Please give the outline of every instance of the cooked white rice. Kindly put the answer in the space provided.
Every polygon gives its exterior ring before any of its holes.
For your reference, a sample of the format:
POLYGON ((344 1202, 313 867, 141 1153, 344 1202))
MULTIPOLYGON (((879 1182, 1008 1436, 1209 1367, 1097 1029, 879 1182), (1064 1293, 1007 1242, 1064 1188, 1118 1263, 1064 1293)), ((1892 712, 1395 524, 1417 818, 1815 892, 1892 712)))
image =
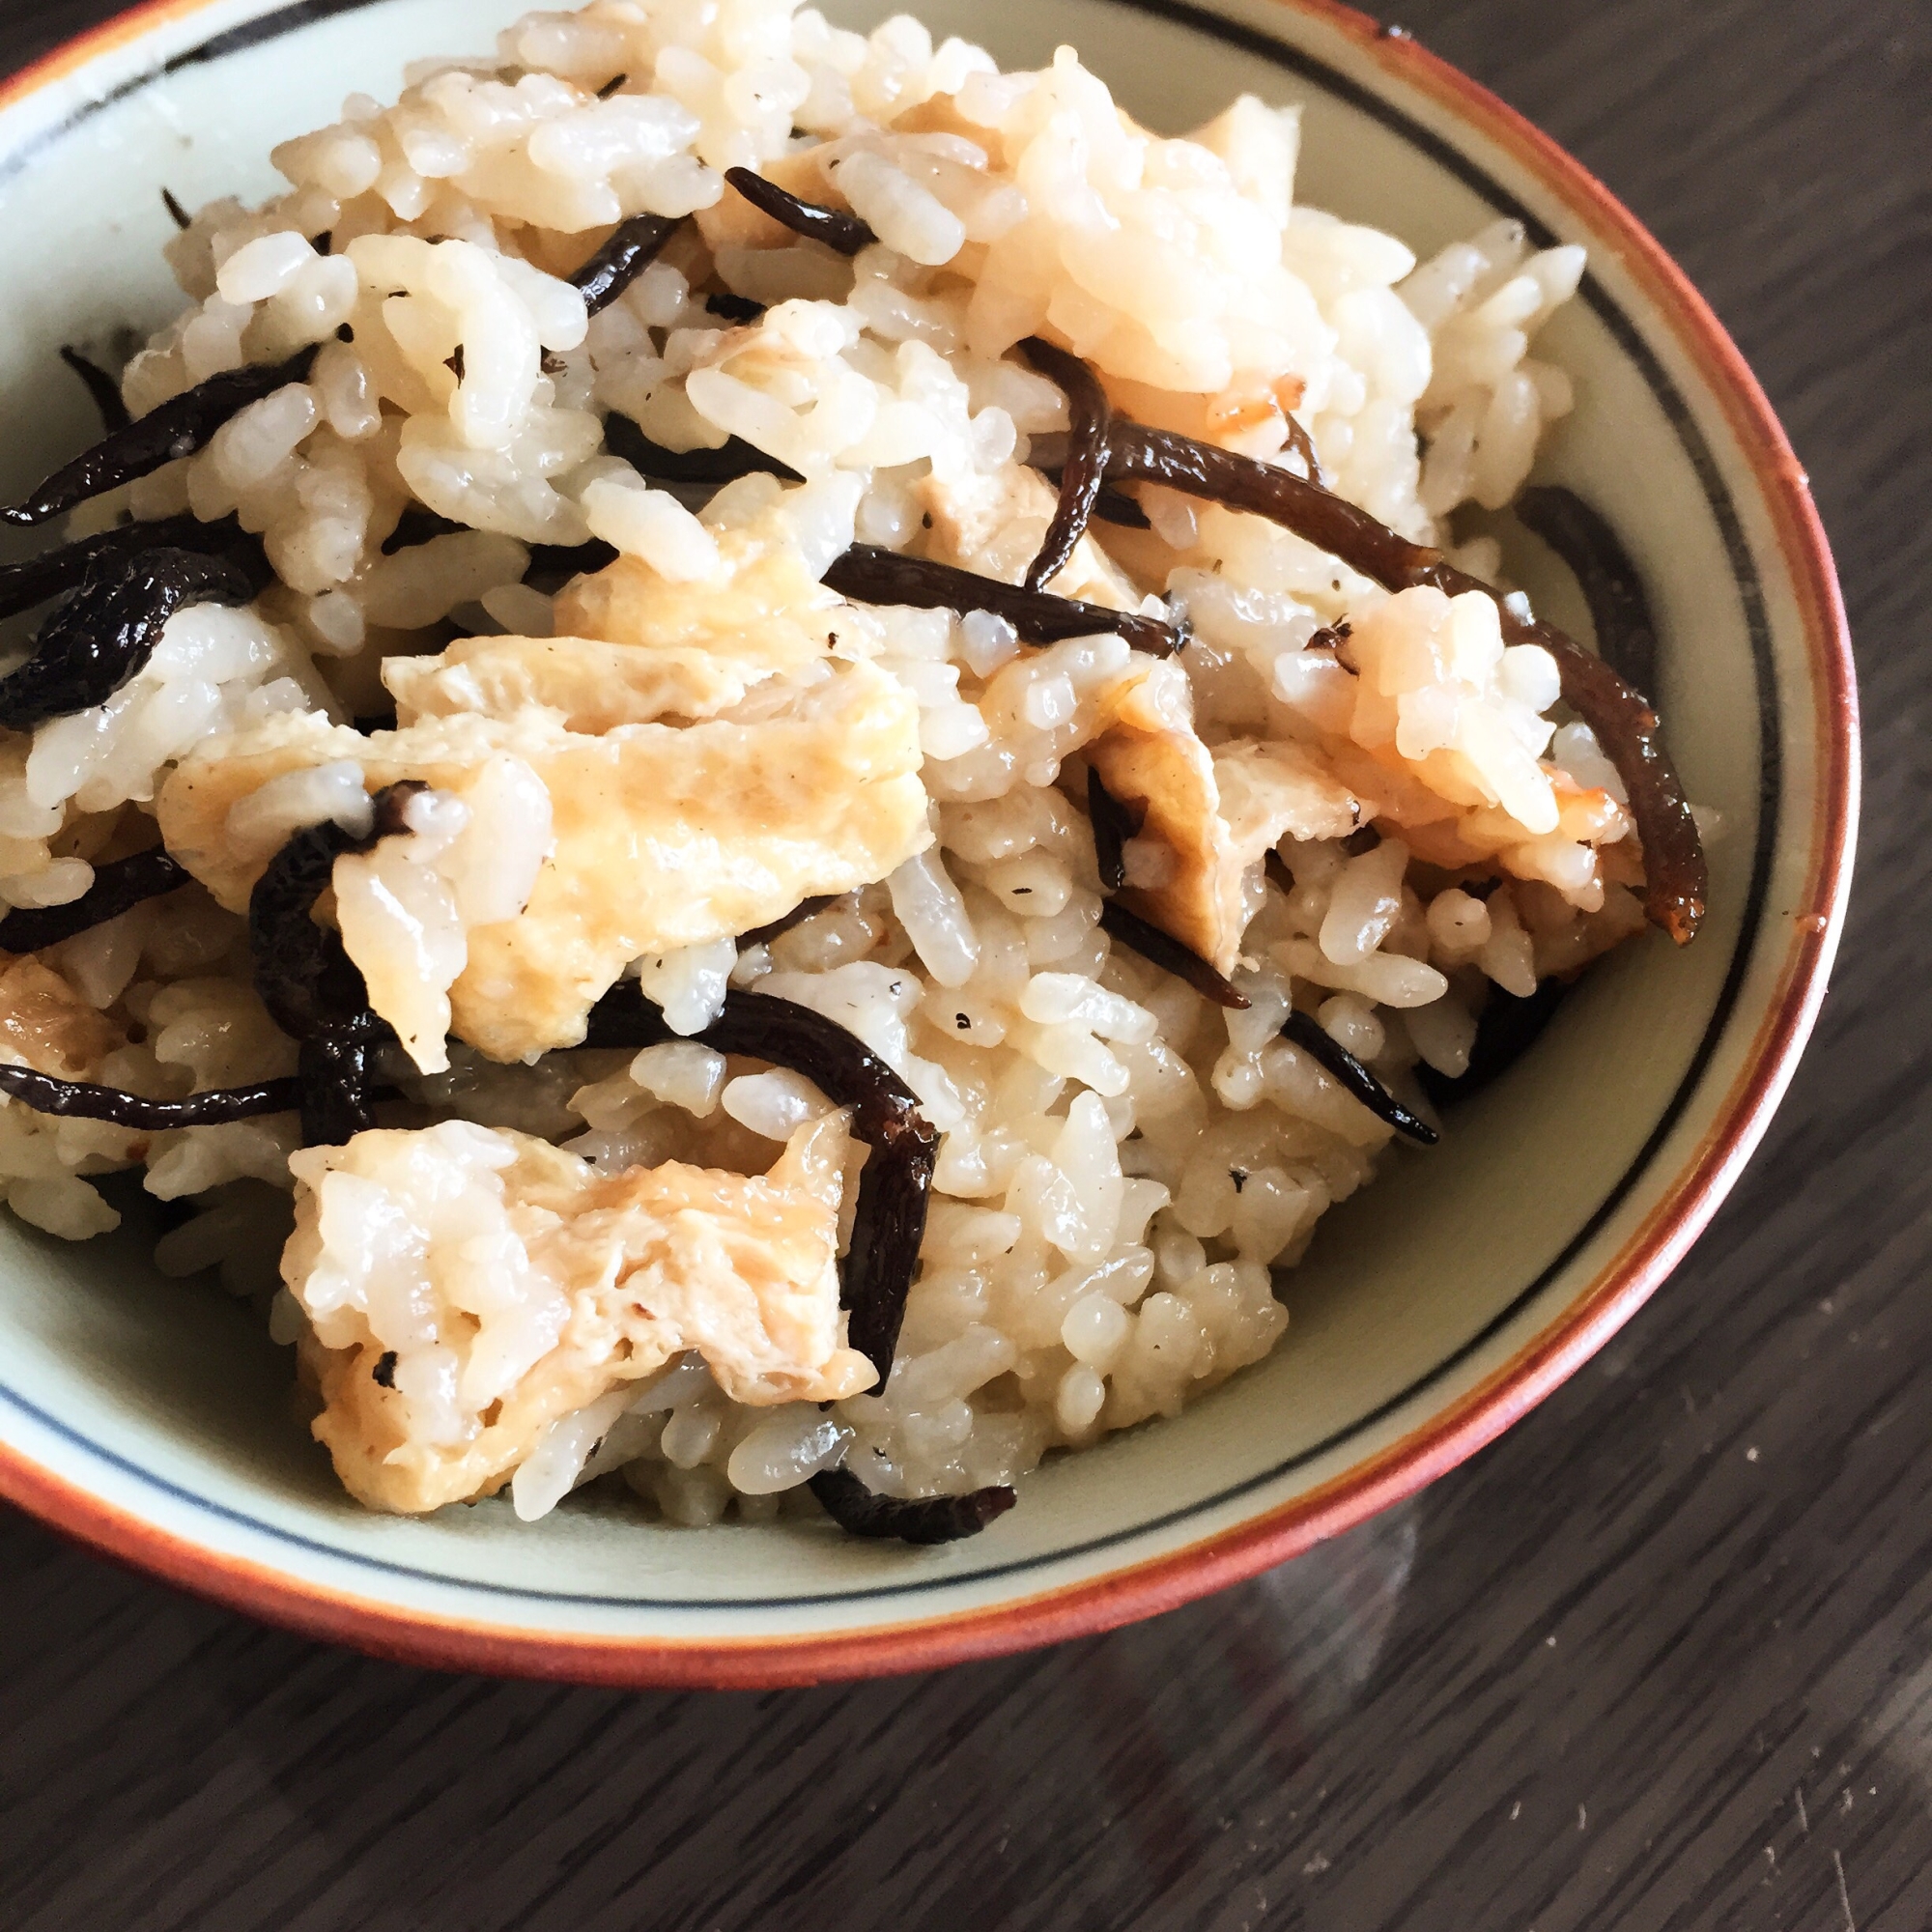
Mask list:
MULTIPOLYGON (((809 1082, 688 1044, 519 1064, 570 1037, 488 979, 479 935, 517 918, 584 810, 572 766, 511 702, 518 667, 488 639, 627 638, 597 584, 554 601, 524 584, 532 547, 606 539, 665 610, 775 555, 807 586, 856 538, 1017 581, 1040 543, 1053 499, 1024 462, 1030 438, 1067 426, 1062 393, 1010 352, 1034 332, 1069 346, 1139 418, 1282 461, 1293 409, 1339 492, 1413 539, 1441 544, 1461 504, 1506 505, 1571 386, 1530 345, 1579 280, 1582 250, 1533 251, 1503 222, 1420 265, 1401 241, 1293 204, 1297 116, 1246 98, 1186 140, 1138 128, 1068 48, 1042 73, 1014 73, 903 16, 862 38, 787 0, 596 0, 582 13, 530 14, 486 59, 419 64, 399 106, 352 97, 339 123, 275 151, 291 192, 260 209, 215 203, 169 249, 192 306, 128 366, 125 396, 142 413, 213 374, 322 345, 311 375, 243 411, 203 452, 83 511, 76 531, 188 510, 261 532, 280 582, 250 609, 182 611, 148 668, 106 706, 0 743, 0 901, 28 908, 78 898, 98 858, 148 843, 191 777, 257 760, 204 827, 227 856, 191 888, 0 973, 5 1050, 41 1069, 167 1096, 289 1073, 295 1058, 250 986, 245 884, 294 828, 360 814, 409 758, 345 727, 398 696, 404 731, 446 736, 414 832, 336 869, 342 930, 415 1065, 397 1073, 444 1125, 298 1155, 287 1118, 152 1136, 0 1106, 0 1187, 22 1219, 75 1239, 116 1224, 92 1179, 123 1166, 202 1211, 160 1242, 159 1264, 267 1296, 295 1187, 307 1204, 271 1321, 327 1384, 330 1348, 385 1350, 406 1431, 454 1465, 513 1411, 529 1424, 496 1474, 526 1518, 612 1469, 669 1521, 769 1519, 810 1475, 845 1458, 875 1491, 917 1496, 992 1484, 1188 1402, 1283 1342, 1290 1321, 1276 1289, 1326 1208, 1369 1180, 1391 1132, 1280 1034, 1293 1003, 1426 1116, 1413 1068, 1464 1069, 1488 984, 1522 995, 1638 929, 1641 869, 1618 783, 1585 726, 1555 726, 1552 661, 1503 643, 1488 599, 1386 593, 1268 523, 1149 489, 1150 533, 1097 526, 1055 587, 1103 604, 1185 613, 1197 641, 1155 669, 1111 634, 1029 649, 997 617, 795 604, 785 662, 738 664, 718 623, 621 716, 601 671, 575 739, 668 758, 820 709, 830 758, 861 712, 911 747, 891 804, 847 828, 858 890, 772 943, 748 946, 667 908, 664 950, 627 961, 682 1033, 704 1027, 732 983, 832 1015, 897 1068, 944 1136, 929 1229, 890 1385, 779 1384, 668 1329, 661 1368, 560 1370, 576 1305, 520 1194, 533 1134, 586 1161, 528 1185, 578 1191, 673 1159, 759 1176, 829 1111, 809 1082), (1253 1004, 1226 1014, 1105 937, 1084 775, 1129 743, 1179 747, 1208 778, 1190 823, 1129 843, 1129 881, 1157 900, 1205 851, 1225 863, 1233 975, 1253 1004), (748 478, 703 503, 655 486, 603 447, 610 410, 679 450, 742 438, 807 479, 748 478), (851 263, 779 229, 722 183, 734 164, 857 212, 882 239, 851 263), (591 321, 567 277, 622 217, 694 216, 621 300, 591 321), (1281 835, 1271 747, 1344 817, 1323 837, 1281 835), (411 501, 469 527, 390 556, 381 547, 411 501), (706 309, 720 289, 771 306, 742 327, 706 309), (1339 836, 1359 815, 1383 837, 1351 857, 1339 836), (1347 620, 1346 663, 1307 642, 1347 620), (1293 889, 1263 882, 1273 846, 1293 889)), ((1500 558, 1485 538, 1451 556, 1492 579, 1500 558)))

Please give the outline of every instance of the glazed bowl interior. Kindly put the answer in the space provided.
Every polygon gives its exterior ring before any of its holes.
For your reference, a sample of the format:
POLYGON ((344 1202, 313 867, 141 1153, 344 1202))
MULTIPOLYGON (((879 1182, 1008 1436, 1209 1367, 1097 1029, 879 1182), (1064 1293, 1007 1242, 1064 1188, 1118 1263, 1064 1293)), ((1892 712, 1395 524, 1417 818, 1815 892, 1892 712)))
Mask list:
MULTIPOLYGON (((1824 554, 1728 346, 1624 230, 1626 218, 1475 92, 1333 9, 1223 0, 1211 12, 1149 0, 926 0, 922 17, 987 44, 1005 66, 1038 65, 1071 42, 1150 126, 1182 132, 1244 91, 1306 107, 1298 200, 1394 231, 1424 255, 1505 213, 1591 248, 1591 276, 1538 347, 1576 377, 1579 405, 1548 442, 1537 475, 1578 488, 1619 529, 1644 576, 1662 631, 1661 707, 1691 797, 1718 813, 1709 922, 1685 952, 1653 933, 1591 972, 1525 1062, 1455 1113, 1440 1150, 1392 1154, 1378 1182, 1325 1219, 1309 1260, 1282 1280, 1293 1325, 1275 1354, 1183 1413, 1040 1468, 1013 1512, 977 1541, 931 1552, 856 1542, 811 1527, 668 1529, 602 1485, 527 1527, 499 1500, 416 1521, 372 1517, 349 1503, 291 1409, 291 1358, 210 1281, 166 1282, 150 1267, 154 1211, 129 1188, 119 1234, 77 1248, 0 1222, 0 1487, 81 1534, 189 1584, 299 1626, 429 1660, 634 1681, 768 1681, 929 1662, 1122 1620, 1250 1572, 1425 1480, 1495 1432, 1599 1343, 1669 1269, 1749 1151, 1802 1040, 1834 944, 1852 820, 1850 699, 1824 554)), ((226 5, 162 7, 19 87, 0 112, 0 257, 20 266, 0 291, 0 486, 12 496, 89 439, 84 399, 56 364, 57 348, 159 325, 179 304, 161 262, 163 184, 187 202, 273 191, 266 153, 280 137, 331 120, 350 90, 393 96, 406 57, 474 50, 522 10, 513 0, 388 0, 355 8, 226 5)), ((1581 600, 1551 557, 1503 519, 1509 568, 1555 620, 1588 635, 1581 600)), ((891 10, 843 0, 834 17, 867 26, 891 10)))

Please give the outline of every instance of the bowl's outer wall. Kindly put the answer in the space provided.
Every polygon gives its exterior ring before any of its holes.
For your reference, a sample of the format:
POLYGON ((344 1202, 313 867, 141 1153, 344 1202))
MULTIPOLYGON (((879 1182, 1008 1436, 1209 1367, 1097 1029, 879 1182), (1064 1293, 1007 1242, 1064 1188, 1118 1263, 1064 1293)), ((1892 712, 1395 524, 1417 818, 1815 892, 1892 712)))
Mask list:
MULTIPOLYGON (((1856 812, 1856 704, 1835 583, 1800 470, 1735 349, 1655 244, 1591 178, 1496 101, 1417 47, 1321 0, 1226 0, 1229 20, 1294 43, 1342 76, 1340 96, 1313 95, 1303 188, 1311 201, 1368 215, 1322 136, 1343 127, 1386 150, 1390 169, 1437 166, 1350 101, 1350 90, 1397 102, 1412 124, 1471 158, 1552 228, 1592 242, 1593 269, 1684 397, 1762 588, 1756 665, 1750 611, 1670 424, 1600 319, 1578 311, 1550 341, 1588 363, 1635 453, 1605 460, 1586 407, 1548 453, 1549 471, 1587 483, 1626 528, 1678 637, 1695 620, 1701 655, 1674 654, 1663 695, 1695 794, 1726 808, 1711 934, 1681 959, 1655 940, 1592 978, 1539 1063, 1546 1077, 1478 1104, 1446 1159, 1391 1176, 1293 1278, 1292 1345, 1187 1415, 1040 1472, 1016 1514, 966 1551, 916 1554, 789 1533, 776 1603, 768 1536, 661 1531, 578 1508, 530 1532, 490 1507, 429 1526, 367 1519, 347 1508, 285 1417, 282 1370, 238 1310, 196 1288, 156 1285, 134 1236, 77 1251, 10 1229, 1 1334, 14 1324, 9 1377, 35 1399, 0 1404, 0 1490, 96 1546, 275 1622, 418 1662, 620 1683, 777 1683, 918 1667, 1076 1634, 1169 1607, 1289 1556, 1433 1479, 1537 1402, 1625 1321, 1692 1241, 1762 1131, 1821 998, 1842 911, 1856 812), (1624 1200, 1592 1213, 1702 1052, 1695 1086, 1624 1200), (1722 696, 1763 674, 1776 695, 1771 737, 1725 720, 1722 696), (1523 1149, 1564 1150, 1575 1152, 1521 1176, 1523 1149), (1645 515, 1645 492, 1676 493, 1669 516, 1645 515), (574 1586, 548 1599, 530 1585, 547 1574, 574 1586)), ((164 166, 189 197, 265 186, 257 132, 164 141, 120 106, 93 123, 103 138, 12 166, 35 127, 55 128, 75 104, 265 10, 227 0, 148 7, 62 52, 0 96, 0 224, 62 221, 46 197, 52 168, 109 170, 116 217, 164 166)), ((16 345, 0 355, 22 483, 81 440, 81 412, 40 397, 36 370, 65 335, 112 323, 128 292, 59 272, 12 302, 16 345)), ((446 0, 400 0, 313 31, 368 42, 383 16, 410 22, 343 85, 393 85, 396 51, 475 44, 483 10, 446 0)), ((1146 84, 1173 69, 1160 38, 1200 24, 1166 0, 1138 0, 1128 18, 1145 34, 1076 33, 1150 119, 1164 97, 1146 84)), ((1116 0, 1001 12, 946 0, 926 16, 991 41, 1006 60, 1042 56, 1066 19, 1118 20, 1116 0)), ((1242 83, 1284 99, 1312 92, 1235 43, 1226 82, 1227 40, 1195 66, 1205 112, 1242 83)), ((1468 189, 1449 178, 1399 227, 1428 247, 1484 218, 1468 189)), ((172 306, 150 258, 162 234, 144 205, 128 213, 126 261, 156 321, 172 306)))

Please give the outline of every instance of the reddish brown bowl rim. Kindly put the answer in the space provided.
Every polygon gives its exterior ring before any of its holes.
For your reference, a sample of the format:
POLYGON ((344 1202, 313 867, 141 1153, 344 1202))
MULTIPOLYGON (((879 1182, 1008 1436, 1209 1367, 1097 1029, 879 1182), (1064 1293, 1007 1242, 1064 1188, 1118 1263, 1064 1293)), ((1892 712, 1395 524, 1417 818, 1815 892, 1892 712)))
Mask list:
MULTIPOLYGON (((1817 794, 1810 863, 1776 994, 1704 1143, 1587 1293, 1514 1357, 1426 1422, 1333 1481, 1239 1525, 1113 1574, 979 1610, 844 1633, 753 1640, 619 1639, 513 1629, 414 1612, 349 1592, 331 1591, 161 1530, 0 1444, 0 1494, 97 1551, 294 1633, 421 1666, 627 1687, 755 1689, 921 1671, 1096 1634, 1185 1604, 1271 1568, 1418 1491, 1492 1440, 1593 1355, 1658 1288, 1702 1231, 1755 1147, 1785 1087, 1822 1001, 1849 877, 1859 805, 1858 705, 1849 636, 1830 549, 1802 468, 1755 378, 1708 305, 1643 225, 1574 157, 1486 89, 1408 38, 1334 0, 1274 0, 1342 35, 1389 73, 1479 130, 1619 245, 1619 261, 1693 357, 1742 447, 1751 453, 1809 645, 1817 690, 1817 794)), ((206 9, 213 0, 151 0, 69 42, 0 87, 3 109, 116 48, 206 9)))

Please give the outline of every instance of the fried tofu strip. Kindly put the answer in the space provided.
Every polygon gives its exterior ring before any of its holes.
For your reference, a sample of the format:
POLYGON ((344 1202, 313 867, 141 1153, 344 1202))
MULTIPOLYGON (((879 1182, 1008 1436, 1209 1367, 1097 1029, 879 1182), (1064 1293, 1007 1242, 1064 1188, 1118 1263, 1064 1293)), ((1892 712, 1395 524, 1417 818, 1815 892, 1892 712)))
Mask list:
POLYGON ((230 910, 242 910, 269 854, 230 828, 233 810, 282 774, 345 760, 358 765, 370 792, 408 778, 461 796, 490 759, 508 754, 525 762, 550 792, 555 846, 520 916, 470 932, 468 966, 450 992, 455 1035, 503 1062, 580 1041, 588 1009, 635 959, 736 935, 777 919, 808 896, 842 893, 882 878, 930 843, 915 700, 897 682, 868 664, 838 664, 756 724, 627 724, 594 737, 567 729, 554 708, 524 711, 512 720, 456 713, 366 737, 314 715, 285 717, 207 744, 181 764, 161 792, 156 812, 168 850, 230 910))
POLYGON ((301 1360, 325 1406, 313 1426, 349 1492, 370 1508, 413 1515, 496 1492, 555 1423, 695 1350, 729 1400, 755 1406, 843 1399, 872 1384, 872 1364, 845 1345, 837 1268, 838 1219, 849 1145, 843 1113, 802 1126, 768 1175, 752 1177, 674 1163, 610 1174, 530 1136, 454 1122, 417 1132, 377 1130, 293 1156, 298 1221, 283 1257, 283 1280, 311 1321, 301 1360))
POLYGON ((1141 838, 1166 855, 1165 878, 1122 894, 1124 903, 1225 975, 1234 972, 1252 909, 1245 898, 1245 876, 1280 839, 1344 838, 1361 823, 1361 808, 1353 795, 1295 744, 1239 742, 1209 751, 1195 732, 1188 680, 1178 665, 1157 662, 1125 677, 1107 695, 1107 723, 1086 753, 1112 797, 1146 815, 1141 838))

